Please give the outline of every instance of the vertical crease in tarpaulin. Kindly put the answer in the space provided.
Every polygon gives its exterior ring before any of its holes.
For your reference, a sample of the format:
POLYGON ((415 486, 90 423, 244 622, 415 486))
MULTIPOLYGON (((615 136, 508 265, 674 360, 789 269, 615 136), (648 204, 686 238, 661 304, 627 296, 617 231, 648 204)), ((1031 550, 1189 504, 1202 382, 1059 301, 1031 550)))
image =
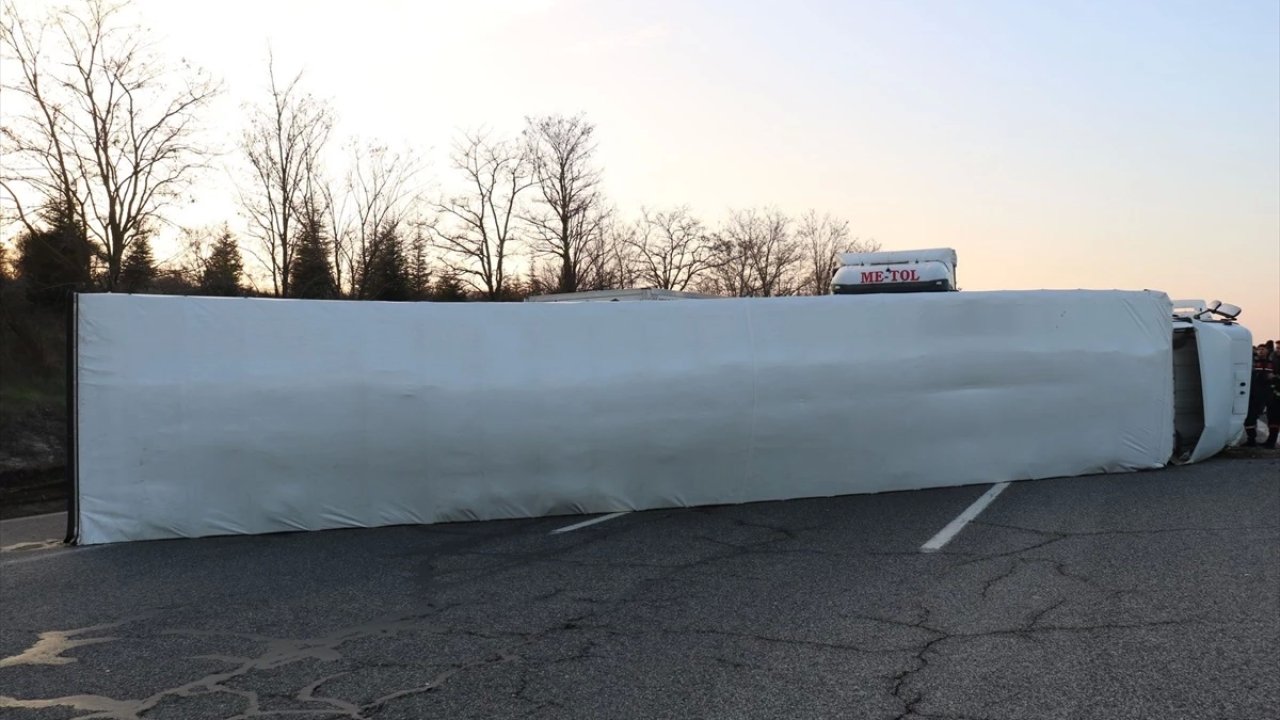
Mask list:
MULTIPOLYGON (((380 509, 374 487, 383 488, 387 480, 381 459, 375 466, 372 436, 375 432, 371 426, 371 410, 374 388, 371 377, 379 383, 385 383, 390 374, 385 371, 381 363, 374 363, 374 337, 377 333, 373 323, 366 323, 361 330, 360 352, 356 355, 359 371, 355 376, 359 378, 361 419, 361 444, 359 454, 362 460, 362 471, 360 477, 354 481, 358 483, 357 494, 364 505, 356 511, 347 511, 335 506, 332 512, 341 518, 342 525, 350 527, 360 527, 368 523, 360 521, 362 517, 369 517, 380 509)), ((391 428, 378 428, 379 433, 392 432, 391 428)), ((398 310, 404 306, 391 306, 398 310)))
POLYGON ((741 491, 748 487, 754 487, 754 459, 757 439, 758 415, 758 368, 757 347, 751 310, 755 300, 749 299, 742 304, 746 323, 748 346, 748 355, 751 367, 751 392, 750 429, 744 474, 744 487, 741 491))
MULTIPOLYGON (((169 434, 151 453, 153 459, 159 454, 159 447, 165 444, 189 447, 188 432, 189 423, 186 414, 192 377, 192 362, 180 363, 174 360, 172 374, 167 381, 169 390, 175 397, 176 413, 175 424, 168 429, 169 434)), ((180 306, 176 331, 165 338, 166 343, 170 348, 177 347, 177 357, 190 358, 191 345, 187 342, 198 306, 198 302, 180 306)), ((177 477, 166 478, 164 485, 172 484, 181 496, 181 501, 191 508, 202 507, 202 512, 209 512, 196 499, 196 489, 192 484, 177 477)), ((168 527, 169 531, 179 536, 187 535, 181 521, 175 518, 168 527)), ((206 517, 195 518, 196 522, 208 521, 206 517)), ((224 533, 229 531, 225 525, 219 530, 224 533)))
MULTIPOLYGON (((190 362, 182 365, 183 371, 177 383, 179 425, 177 431, 177 438, 183 447, 192 447, 194 434, 192 428, 192 391, 199 392, 199 388, 193 388, 193 384, 198 382, 200 374, 204 371, 199 362, 190 362)), ((186 305, 183 314, 183 321, 180 326, 180 345, 183 357, 197 357, 192 352, 191 337, 210 324, 206 319, 208 312, 203 303, 198 301, 186 305)), ((195 488, 188 482, 184 482, 186 489, 185 498, 191 507, 199 507, 201 503, 195 488)), ((229 522, 221 529, 227 533, 244 533, 246 529, 245 525, 229 522)), ((234 520, 234 512, 228 520, 234 520)))

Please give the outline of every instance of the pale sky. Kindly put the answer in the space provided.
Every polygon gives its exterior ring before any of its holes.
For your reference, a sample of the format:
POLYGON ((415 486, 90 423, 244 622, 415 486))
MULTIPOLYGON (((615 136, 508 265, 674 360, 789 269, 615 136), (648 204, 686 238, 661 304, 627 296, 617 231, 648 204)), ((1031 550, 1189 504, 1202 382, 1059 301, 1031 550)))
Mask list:
MULTIPOLYGON (((138 0, 144 21, 169 47, 227 83, 215 125, 227 129, 229 146, 242 123, 241 103, 262 97, 268 42, 286 74, 304 68, 307 88, 331 100, 341 120, 337 136, 357 134, 413 147, 431 160, 430 177, 447 178, 443 156, 457 128, 482 124, 514 133, 528 114, 585 112, 598 128, 599 156, 611 200, 628 216, 647 206, 688 204, 706 220, 717 222, 729 208, 771 204, 793 213, 813 208, 848 218, 853 235, 878 239, 888 249, 954 246, 963 289, 1084 288, 1160 289, 1175 297, 1219 298, 1245 307, 1242 319, 1259 338, 1280 336, 1280 1, 1179 2, 971 0, 964 2, 707 2, 584 0, 474 0, 463 2, 368 0, 357 3, 230 0, 216 3, 138 0)), ((213 193, 183 215, 215 222, 236 211, 232 199, 213 193)))

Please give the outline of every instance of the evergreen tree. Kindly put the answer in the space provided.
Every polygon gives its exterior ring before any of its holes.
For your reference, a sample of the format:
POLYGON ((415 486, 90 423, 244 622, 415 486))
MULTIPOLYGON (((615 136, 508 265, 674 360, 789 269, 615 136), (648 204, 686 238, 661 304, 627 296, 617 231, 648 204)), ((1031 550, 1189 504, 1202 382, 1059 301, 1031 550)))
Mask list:
POLYGON ((453 273, 448 273, 441 276, 434 286, 432 293, 432 300, 439 302, 460 302, 468 300, 466 289, 461 280, 453 273))
POLYGON ((34 302, 45 304, 61 304, 71 291, 86 289, 90 281, 90 267, 91 249, 87 238, 72 214, 54 208, 45 213, 46 229, 24 233, 18 240, 17 275, 25 280, 28 296, 34 302))
POLYGON ((224 230, 214 243, 201 273, 199 288, 201 294, 215 296, 237 296, 242 294, 243 261, 238 245, 230 232, 224 230))
POLYGON ((531 294, 527 285, 516 278, 511 278, 504 284, 504 288, 498 301, 505 302, 520 302, 526 299, 531 294))
POLYGON ((429 299, 431 292, 430 280, 431 269, 426 250, 426 240, 420 233, 415 235, 412 248, 413 254, 409 276, 410 294, 412 300, 419 301, 429 299))
POLYGON ((301 218, 301 229, 295 241, 294 253, 290 270, 290 296, 298 298, 323 299, 332 299, 339 296, 328 252, 329 245, 322 220, 317 214, 309 213, 301 218))
POLYGON ((410 275, 410 266, 406 259, 402 240, 394 225, 378 233, 371 244, 365 265, 362 269, 360 295, 362 299, 390 301, 403 301, 411 299, 412 291, 410 275))
POLYGON ((124 257, 118 286, 127 293, 142 293, 150 289, 156 277, 157 272, 155 263, 147 235, 139 235, 129 247, 128 254, 124 257))

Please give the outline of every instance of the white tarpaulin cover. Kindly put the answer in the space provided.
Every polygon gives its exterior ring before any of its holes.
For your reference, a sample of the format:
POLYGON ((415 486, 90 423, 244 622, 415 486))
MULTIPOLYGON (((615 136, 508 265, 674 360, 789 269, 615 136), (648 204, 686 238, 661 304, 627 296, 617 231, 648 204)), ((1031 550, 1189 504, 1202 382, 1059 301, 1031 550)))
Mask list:
POLYGON ((78 538, 83 543, 597 512, 873 492, 1161 467, 1173 451, 1170 304, 1166 295, 1150 292, 1042 291, 638 303, 411 304, 105 295, 80 296, 77 325, 78 538))

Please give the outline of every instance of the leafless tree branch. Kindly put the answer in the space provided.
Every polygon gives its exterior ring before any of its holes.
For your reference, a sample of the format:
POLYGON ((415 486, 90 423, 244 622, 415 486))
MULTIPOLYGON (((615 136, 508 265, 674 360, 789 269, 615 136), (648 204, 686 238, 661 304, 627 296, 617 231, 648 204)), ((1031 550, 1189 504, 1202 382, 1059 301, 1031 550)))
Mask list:
POLYGON ((319 191, 318 169, 320 156, 328 140, 333 124, 333 114, 329 106, 303 90, 300 84, 302 72, 283 85, 276 76, 274 58, 269 52, 268 59, 269 98, 262 104, 249 108, 249 124, 242 136, 241 147, 249 166, 253 180, 248 190, 242 192, 241 202, 257 234, 276 296, 290 296, 290 271, 293 263, 297 216, 306 210, 308 202, 313 208, 319 191))
POLYGON ((2 89, 6 96, 6 120, 0 147, 6 157, 1 186, 13 203, 24 227, 34 227, 30 207, 55 208, 75 219, 91 242, 104 270, 102 281, 107 290, 116 287, 126 250, 137 237, 162 220, 163 209, 182 192, 205 165, 210 152, 198 143, 198 114, 220 91, 220 86, 200 72, 184 66, 174 69, 154 53, 143 31, 124 22, 127 4, 93 0, 57 11, 40 21, 27 18, 11 0, 4 3, 0 31, 0 47, 10 71, 2 89), (25 204, 19 197, 25 193, 33 202, 25 204))
POLYGON ((573 292, 579 289, 581 275, 592 243, 597 242, 606 225, 608 214, 602 210, 603 200, 600 190, 600 171, 594 164, 594 126, 580 115, 572 117, 556 116, 528 118, 524 138, 532 161, 539 202, 524 218, 532 230, 534 252, 556 259, 559 266, 558 291, 573 292))
POLYGON ((507 296, 509 283, 507 262, 515 252, 521 199, 527 190, 536 184, 532 161, 527 149, 516 143, 493 138, 483 130, 462 133, 455 143, 451 159, 454 168, 464 179, 467 190, 447 197, 435 205, 443 220, 436 232, 436 245, 443 252, 447 269, 489 300, 500 300, 507 296))
POLYGON ((684 291, 699 281, 714 264, 705 227, 701 221, 692 215, 688 207, 683 206, 664 211, 652 211, 642 208, 642 217, 630 242, 635 251, 641 280, 649 286, 669 290, 684 291))

